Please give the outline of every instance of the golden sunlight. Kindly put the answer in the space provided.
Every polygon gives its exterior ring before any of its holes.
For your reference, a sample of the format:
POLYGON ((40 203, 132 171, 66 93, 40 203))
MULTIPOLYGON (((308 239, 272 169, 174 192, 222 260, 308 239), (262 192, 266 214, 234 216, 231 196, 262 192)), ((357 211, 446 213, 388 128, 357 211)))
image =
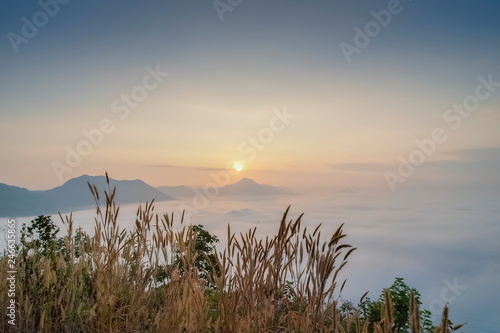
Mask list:
POLYGON ((237 171, 239 172, 243 170, 244 169, 244 165, 242 163, 236 162, 235 164, 234 162, 233 168, 237 171))

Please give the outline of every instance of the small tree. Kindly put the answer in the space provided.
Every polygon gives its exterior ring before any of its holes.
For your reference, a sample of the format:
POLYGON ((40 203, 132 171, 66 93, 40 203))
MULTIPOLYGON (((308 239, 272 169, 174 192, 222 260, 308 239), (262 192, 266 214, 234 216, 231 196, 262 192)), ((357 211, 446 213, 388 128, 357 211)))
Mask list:
MULTIPOLYGON (((53 257, 54 253, 58 252, 63 254, 65 259, 68 260, 70 252, 68 248, 64 237, 58 237, 58 235, 60 228, 55 225, 50 216, 41 215, 30 222, 30 225, 23 224, 20 233, 20 243, 19 247, 26 255, 29 250, 37 250, 40 255, 49 257, 53 257)), ((77 258, 82 255, 80 245, 84 243, 88 239, 88 235, 80 228, 78 228, 73 237, 75 257, 77 258)))
MULTIPOLYGON (((187 241, 182 248, 188 248, 194 251, 196 256, 193 263, 194 267, 198 270, 199 277, 205 280, 208 286, 212 280, 213 281, 214 274, 219 275, 220 273, 220 269, 218 265, 215 250, 215 244, 219 241, 218 237, 211 234, 203 228, 203 225, 190 226, 190 231, 195 242, 193 248, 189 241, 187 241)), ((158 281, 163 282, 169 277, 173 270, 177 269, 181 275, 184 274, 185 268, 185 264, 181 257, 181 251, 178 247, 175 251, 175 258, 172 264, 167 267, 160 266, 156 277, 158 281)))
MULTIPOLYGON (((365 317, 369 322, 369 331, 373 332, 374 328, 373 324, 381 320, 381 309, 385 299, 384 294, 386 290, 390 293, 394 308, 393 318, 394 316, 394 326, 392 330, 401 333, 405 333, 409 332, 409 327, 410 305, 413 301, 420 305, 422 304, 420 294, 417 290, 406 285, 403 278, 397 277, 390 287, 383 290, 378 300, 374 301, 367 300, 362 306, 364 310, 365 317)), ((424 332, 432 332, 434 328, 430 319, 431 314, 429 310, 424 309, 420 311, 420 319, 423 325, 424 332)))
POLYGON ((220 274, 220 269, 217 264, 217 260, 215 252, 215 244, 219 242, 219 238, 211 234, 203 228, 203 225, 195 225, 191 227, 193 232, 195 236, 195 251, 197 255, 195 259, 194 264, 200 273, 200 277, 208 281, 213 278, 213 274, 220 274))
MULTIPOLYGON (((395 325, 400 333, 409 332, 409 326, 408 322, 410 307, 410 295, 413 291, 416 302, 420 305, 421 303, 420 298, 421 296, 417 290, 406 285, 403 278, 396 277, 394 282, 388 289, 393 301, 394 305, 394 319, 395 325)), ((382 300, 382 294, 379 299, 382 300)))
POLYGON ((38 249, 43 256, 49 255, 57 250, 63 250, 64 246, 64 239, 56 237, 60 230, 51 219, 51 216, 40 215, 32 221, 30 226, 23 224, 21 231, 21 245, 23 249, 27 251, 31 249, 38 249))

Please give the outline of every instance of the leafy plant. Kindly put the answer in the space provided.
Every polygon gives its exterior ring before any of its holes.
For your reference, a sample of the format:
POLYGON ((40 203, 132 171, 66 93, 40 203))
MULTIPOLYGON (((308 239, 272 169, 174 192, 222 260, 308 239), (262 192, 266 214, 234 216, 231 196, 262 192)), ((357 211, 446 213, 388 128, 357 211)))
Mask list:
POLYGON ((39 249, 42 255, 47 255, 57 250, 61 251, 64 246, 64 242, 62 238, 58 238, 57 236, 60 230, 51 219, 51 216, 41 215, 31 221, 30 225, 23 224, 20 234, 21 244, 26 250, 31 249, 39 249))

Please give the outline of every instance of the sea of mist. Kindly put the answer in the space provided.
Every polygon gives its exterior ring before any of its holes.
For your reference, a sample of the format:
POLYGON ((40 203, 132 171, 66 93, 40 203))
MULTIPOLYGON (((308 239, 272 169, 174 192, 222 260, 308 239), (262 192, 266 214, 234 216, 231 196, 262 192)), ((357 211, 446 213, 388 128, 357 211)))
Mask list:
MULTIPOLYGON (((494 192, 466 189, 433 189, 425 188, 403 189, 395 194, 383 189, 367 189, 319 190, 302 190, 299 195, 261 198, 255 197, 228 198, 220 197, 211 198, 208 206, 194 214, 187 214, 185 218, 188 224, 202 224, 206 229, 221 238, 217 248, 223 248, 227 242, 227 225, 231 224, 231 230, 239 234, 257 226, 257 234, 264 237, 277 231, 281 219, 287 207, 291 206, 287 219, 296 219, 303 213, 303 226, 313 228, 322 223, 322 234, 327 239, 343 222, 346 235, 345 242, 357 247, 344 270, 342 278, 348 280, 340 298, 357 302, 364 292, 369 291, 368 297, 375 299, 379 297, 382 288, 389 287, 396 277, 403 277, 408 285, 420 291, 424 307, 432 311, 436 321, 442 305, 449 302, 452 322, 457 323, 468 322, 464 331, 469 333, 496 332, 500 330, 499 312, 500 306, 500 289, 498 283, 500 275, 499 218, 500 208, 494 192)), ((174 213, 174 219, 180 221, 182 203, 192 206, 192 198, 178 201, 155 202, 155 212, 161 215, 174 213)), ((72 212, 75 225, 93 233, 95 209, 72 212)), ((125 228, 131 228, 134 224, 138 204, 129 204, 120 207, 119 223, 125 228)), ((28 222, 34 217, 18 218, 18 225, 28 222)), ((58 215, 53 215, 54 221, 62 226, 58 215)))

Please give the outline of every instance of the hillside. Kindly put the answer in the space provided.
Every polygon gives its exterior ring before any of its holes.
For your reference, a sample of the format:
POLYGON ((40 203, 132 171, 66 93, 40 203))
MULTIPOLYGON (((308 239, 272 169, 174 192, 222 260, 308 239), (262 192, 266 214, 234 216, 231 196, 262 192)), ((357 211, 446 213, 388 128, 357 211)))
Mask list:
MULTIPOLYGON (((72 179, 60 186, 46 191, 31 191, 27 189, 4 184, 0 184, 0 217, 17 217, 54 214, 60 212, 67 212, 91 208, 95 206, 95 202, 89 189, 87 183, 95 185, 101 193, 108 188, 105 176, 92 176, 85 175, 72 179)), ((153 200, 159 201, 174 200, 174 198, 162 192, 140 180, 116 180, 110 178, 110 189, 116 186, 117 190, 116 199, 117 204, 140 203, 153 200)))

